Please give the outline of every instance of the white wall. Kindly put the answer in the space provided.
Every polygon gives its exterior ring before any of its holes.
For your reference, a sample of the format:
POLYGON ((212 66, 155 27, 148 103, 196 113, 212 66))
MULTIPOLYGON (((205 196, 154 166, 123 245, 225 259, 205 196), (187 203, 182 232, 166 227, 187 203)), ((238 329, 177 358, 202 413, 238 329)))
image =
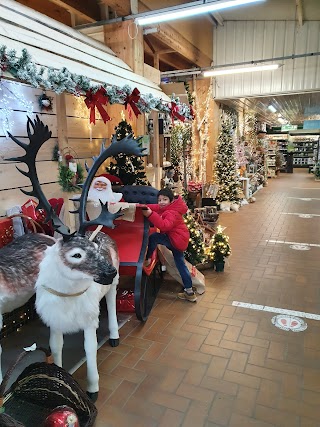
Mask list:
MULTIPOLYGON (((320 52, 320 21, 307 21, 302 27, 298 27, 296 21, 225 21, 223 26, 218 26, 214 31, 214 49, 213 56, 215 65, 230 64, 248 61, 316 52, 320 52)), ((214 97, 218 99, 237 97, 259 96, 273 94, 280 94, 307 91, 320 90, 320 56, 295 59, 273 61, 284 65, 277 70, 217 77, 214 93, 214 97)))

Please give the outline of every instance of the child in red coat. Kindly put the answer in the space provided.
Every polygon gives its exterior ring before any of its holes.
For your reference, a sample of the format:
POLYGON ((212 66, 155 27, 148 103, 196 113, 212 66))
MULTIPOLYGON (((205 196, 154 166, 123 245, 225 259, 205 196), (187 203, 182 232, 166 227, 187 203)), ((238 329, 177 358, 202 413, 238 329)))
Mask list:
POLYGON ((147 205, 143 212, 144 216, 148 218, 161 232, 152 233, 149 237, 149 241, 145 264, 147 267, 151 262, 151 256, 158 244, 165 246, 172 251, 175 263, 183 282, 184 287, 184 291, 178 294, 178 298, 194 302, 198 300, 192 288, 192 281, 190 273, 186 265, 183 252, 187 249, 190 237, 188 228, 184 222, 183 215, 187 212, 188 207, 180 196, 175 197, 172 191, 168 188, 164 188, 158 192, 158 204, 147 205))

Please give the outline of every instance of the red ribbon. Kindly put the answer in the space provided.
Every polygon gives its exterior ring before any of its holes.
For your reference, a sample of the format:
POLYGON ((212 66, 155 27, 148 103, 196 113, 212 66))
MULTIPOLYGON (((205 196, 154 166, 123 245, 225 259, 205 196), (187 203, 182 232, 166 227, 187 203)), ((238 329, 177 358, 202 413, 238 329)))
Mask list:
POLYGON ((90 123, 94 123, 95 125, 95 108, 97 108, 100 114, 102 119, 105 123, 111 119, 107 112, 106 111, 103 106, 107 104, 109 99, 108 98, 106 91, 103 87, 100 87, 97 92, 93 93, 91 88, 86 94, 86 98, 84 101, 88 109, 90 109, 90 123))
POLYGON ((176 103, 175 102, 171 102, 171 110, 170 115, 171 113, 172 122, 173 122, 175 118, 183 122, 185 121, 185 117, 183 116, 179 113, 179 109, 176 103))
POLYGON ((127 109, 127 107, 131 107, 132 108, 128 108, 129 116, 130 120, 132 116, 131 109, 132 109, 136 117, 141 113, 137 106, 138 105, 136 105, 140 98, 140 93, 138 89, 136 88, 132 91, 131 95, 128 95, 125 100, 125 109, 127 109))

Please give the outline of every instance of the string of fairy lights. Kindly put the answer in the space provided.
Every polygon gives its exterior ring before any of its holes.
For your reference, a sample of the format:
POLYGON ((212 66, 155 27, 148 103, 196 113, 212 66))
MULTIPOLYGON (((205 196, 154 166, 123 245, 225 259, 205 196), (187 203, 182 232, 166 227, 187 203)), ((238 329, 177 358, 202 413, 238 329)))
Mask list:
POLYGON ((0 97, 1 101, 0 106, 0 119, 2 130, 4 135, 8 138, 8 133, 12 133, 14 128, 15 122, 13 118, 14 112, 18 108, 24 111, 29 116, 33 114, 34 107, 33 102, 26 99, 21 90, 21 84, 14 82, 8 82, 4 83, 4 81, 0 80, 0 97), (15 106, 15 109, 12 107, 15 106))
POLYGON ((192 124, 192 129, 193 141, 192 145, 193 149, 192 154, 192 166, 194 173, 194 179, 202 183, 206 183, 206 171, 207 155, 208 143, 210 138, 208 130, 209 130, 210 116, 210 103, 212 96, 213 79, 211 78, 207 93, 205 102, 202 104, 200 104, 197 94, 197 90, 194 90, 193 94, 195 106, 195 119, 192 124), (196 135, 199 135, 199 143, 198 148, 196 148, 196 135), (201 118, 201 113, 203 114, 201 118))

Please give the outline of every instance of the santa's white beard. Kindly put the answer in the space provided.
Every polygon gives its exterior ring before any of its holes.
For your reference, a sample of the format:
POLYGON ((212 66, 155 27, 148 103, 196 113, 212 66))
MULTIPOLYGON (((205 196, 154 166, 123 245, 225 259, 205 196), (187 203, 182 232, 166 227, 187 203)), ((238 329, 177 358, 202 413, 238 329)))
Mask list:
POLYGON ((114 193, 110 190, 106 189, 107 190, 99 190, 92 188, 89 191, 88 196, 88 200, 97 201, 98 203, 100 199, 103 203, 110 202, 119 202, 122 197, 122 193, 114 193))
POLYGON ((101 200, 104 204, 105 203, 108 201, 109 197, 108 192, 105 190, 98 190, 93 188, 89 190, 88 196, 88 200, 97 201, 101 200))

